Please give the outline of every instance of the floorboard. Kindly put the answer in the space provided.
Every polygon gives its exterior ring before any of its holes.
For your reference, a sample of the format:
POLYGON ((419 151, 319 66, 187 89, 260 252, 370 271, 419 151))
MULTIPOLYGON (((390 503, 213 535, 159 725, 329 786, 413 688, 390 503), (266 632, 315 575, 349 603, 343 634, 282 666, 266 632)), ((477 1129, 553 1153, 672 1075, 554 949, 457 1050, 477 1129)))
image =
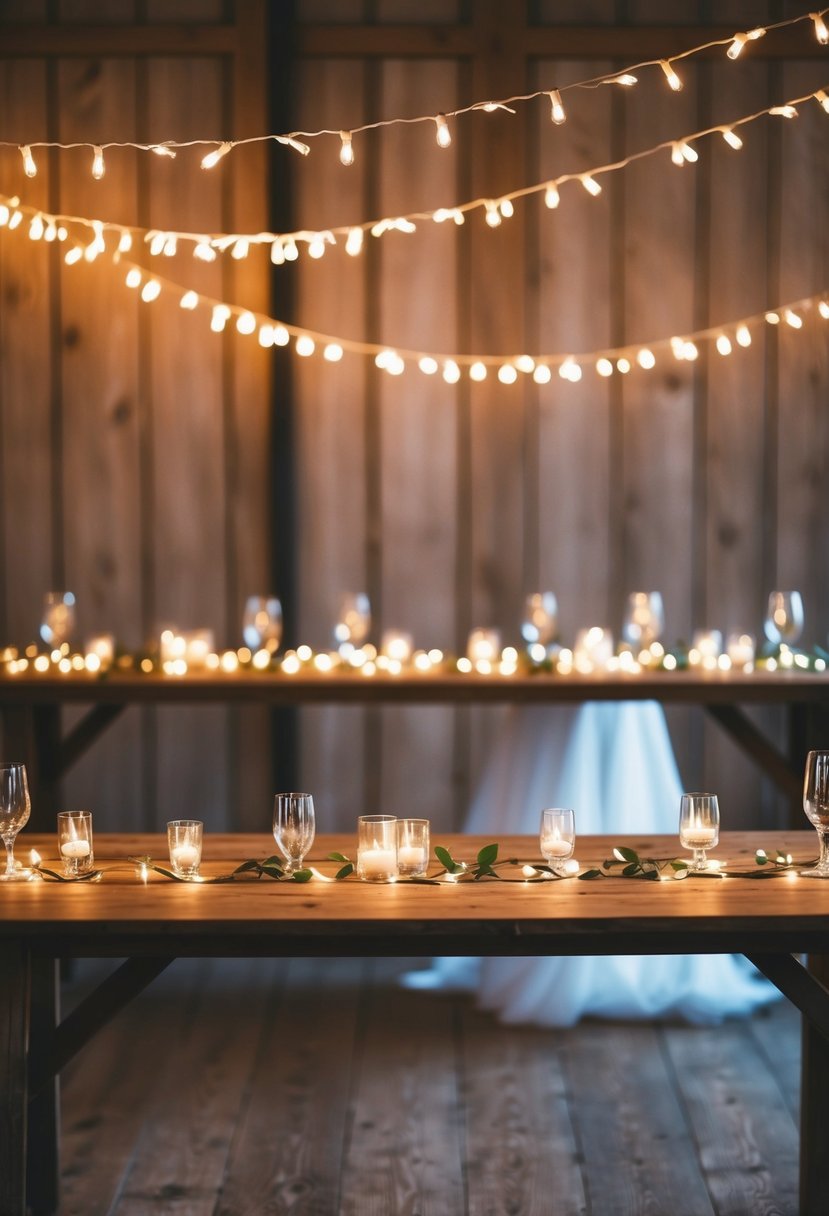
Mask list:
MULTIPOLYGON (((796 1212, 800 1024, 797 1013, 783 1001, 751 1019, 716 1027, 588 1022, 569 1030, 503 1027, 462 996, 401 990, 396 979, 410 962, 237 960, 179 960, 86 1046, 62 1076, 62 1216, 542 1216, 738 1216, 787 1216, 796 1212)), ((64 990, 64 1008, 70 1008, 102 971, 99 963, 79 962, 64 990)))

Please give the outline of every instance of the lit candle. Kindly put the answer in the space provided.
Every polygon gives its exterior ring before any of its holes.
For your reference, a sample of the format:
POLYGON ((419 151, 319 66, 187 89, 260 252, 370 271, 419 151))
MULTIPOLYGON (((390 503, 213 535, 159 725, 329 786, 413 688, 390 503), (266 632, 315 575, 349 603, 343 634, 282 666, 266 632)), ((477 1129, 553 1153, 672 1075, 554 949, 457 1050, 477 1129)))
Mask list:
POLYGON ((596 626, 581 630, 577 635, 574 647, 574 658, 577 667, 584 670, 589 670, 594 667, 605 668, 613 656, 613 636, 611 630, 596 626))
POLYGON ((682 842, 685 848, 690 848, 705 849, 713 845, 715 838, 715 830, 700 825, 696 825, 683 831, 682 836, 682 842))
POLYGON ((467 645, 467 657, 474 663, 491 663, 497 661, 500 655, 501 647, 501 635, 499 630, 488 628, 475 628, 469 633, 467 645))
POLYGON ((544 837, 541 842, 541 852, 546 857, 567 858, 573 850, 573 844, 560 838, 544 837))
POLYGON ((755 655, 755 638, 749 634, 732 633, 728 635, 727 644, 727 654, 734 666, 743 666, 753 663, 755 655))
POLYGON ((68 840, 61 844, 60 849, 61 855, 65 858, 75 860, 84 859, 90 856, 91 847, 88 840, 80 839, 75 840, 68 840))
POLYGON ((393 660, 403 663, 408 662, 413 650, 413 639, 410 633, 393 630, 387 630, 382 634, 380 650, 382 654, 393 660))
POLYGON ((214 649, 214 635, 211 629, 199 629, 183 633, 180 638, 184 645, 184 652, 183 656, 189 667, 194 668, 203 668, 206 663, 207 657, 214 649))
POLYGON ((398 868, 396 851, 392 849, 377 848, 361 851, 358 857, 358 865, 361 876, 370 880, 388 880, 397 876, 398 868))
POLYGON ((185 843, 172 848, 171 853, 171 860, 174 866, 182 870, 189 870, 194 868, 198 865, 200 858, 200 851, 196 846, 185 843))
POLYGON ((101 634, 88 639, 85 649, 86 657, 95 656, 102 666, 110 665, 114 659, 115 640, 113 634, 101 634))
POLYGON ((424 867, 427 860, 425 849, 419 846, 410 845, 398 847, 398 860, 400 868, 403 872, 412 871, 419 871, 424 867))

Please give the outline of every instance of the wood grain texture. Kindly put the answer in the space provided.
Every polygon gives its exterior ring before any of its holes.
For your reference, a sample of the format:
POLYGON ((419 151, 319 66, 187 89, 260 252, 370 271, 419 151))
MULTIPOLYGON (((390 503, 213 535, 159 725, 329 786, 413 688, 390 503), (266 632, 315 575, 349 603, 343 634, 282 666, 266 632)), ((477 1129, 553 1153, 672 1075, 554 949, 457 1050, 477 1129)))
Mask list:
POLYGON ((4 940, 0 946, 0 1023, 3 1032, 0 1041, 0 1168, 0 1210, 12 1216, 25 1216, 26 1170, 26 1131, 30 956, 24 943, 13 940, 4 940))

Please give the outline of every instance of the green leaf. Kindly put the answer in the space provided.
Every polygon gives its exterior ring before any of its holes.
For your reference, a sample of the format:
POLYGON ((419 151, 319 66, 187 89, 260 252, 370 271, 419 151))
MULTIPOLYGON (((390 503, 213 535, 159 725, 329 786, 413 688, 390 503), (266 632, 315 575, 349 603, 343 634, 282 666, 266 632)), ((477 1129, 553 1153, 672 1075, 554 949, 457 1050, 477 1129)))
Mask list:
POLYGON ((755 854, 755 861, 758 866, 762 866, 768 864, 769 859, 764 850, 758 850, 755 854))
POLYGON ((631 862, 623 868, 622 875, 628 877, 637 874, 640 870, 640 864, 638 860, 631 862))
POLYGON ((260 863, 254 859, 248 859, 235 868, 232 873, 236 874, 258 870, 260 863))
POLYGON ((599 869, 589 869, 578 876, 579 880, 591 880, 604 877, 603 871, 599 869))
POLYGON ((284 876, 284 871, 280 866, 268 864, 263 862, 259 868, 260 874, 264 874, 276 881, 281 880, 284 876))
POLYGON ((642 878, 649 880, 654 880, 659 881, 660 875, 658 869, 646 871, 642 874, 642 878))
POLYGON ((335 880, 345 879, 353 873, 354 869, 354 865, 349 860, 335 875, 335 880))
POLYGON ((477 864, 482 869, 489 869, 497 858, 499 847, 497 843, 491 843, 481 849, 477 856, 477 864))
POLYGON ((457 873, 463 868, 460 864, 455 862, 451 855, 445 847, 441 846, 436 846, 434 851, 436 857, 445 870, 450 873, 457 873))
POLYGON ((343 863, 350 863, 350 859, 343 854, 335 851, 330 853, 326 856, 326 860, 328 860, 343 863))
POLYGON ((613 850, 621 855, 621 856, 626 862, 639 864, 640 860, 639 855, 634 850, 624 846, 620 846, 613 850))
POLYGON ((313 875, 311 869, 301 869, 293 872, 292 877, 292 881, 299 883, 307 883, 312 879, 313 875))
POLYGON ((678 871, 688 871, 688 862, 678 859, 670 861, 670 864, 673 870, 678 871))

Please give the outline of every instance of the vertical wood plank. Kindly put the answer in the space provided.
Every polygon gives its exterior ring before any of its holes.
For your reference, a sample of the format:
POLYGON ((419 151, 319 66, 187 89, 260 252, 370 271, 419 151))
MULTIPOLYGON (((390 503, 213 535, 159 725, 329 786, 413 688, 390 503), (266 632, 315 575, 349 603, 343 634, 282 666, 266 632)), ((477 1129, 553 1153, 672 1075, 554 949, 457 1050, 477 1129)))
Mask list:
POLYGON ((5 940, 0 948, 0 1210, 10 1216, 26 1216, 26 1129, 30 958, 28 947, 20 942, 5 940))

